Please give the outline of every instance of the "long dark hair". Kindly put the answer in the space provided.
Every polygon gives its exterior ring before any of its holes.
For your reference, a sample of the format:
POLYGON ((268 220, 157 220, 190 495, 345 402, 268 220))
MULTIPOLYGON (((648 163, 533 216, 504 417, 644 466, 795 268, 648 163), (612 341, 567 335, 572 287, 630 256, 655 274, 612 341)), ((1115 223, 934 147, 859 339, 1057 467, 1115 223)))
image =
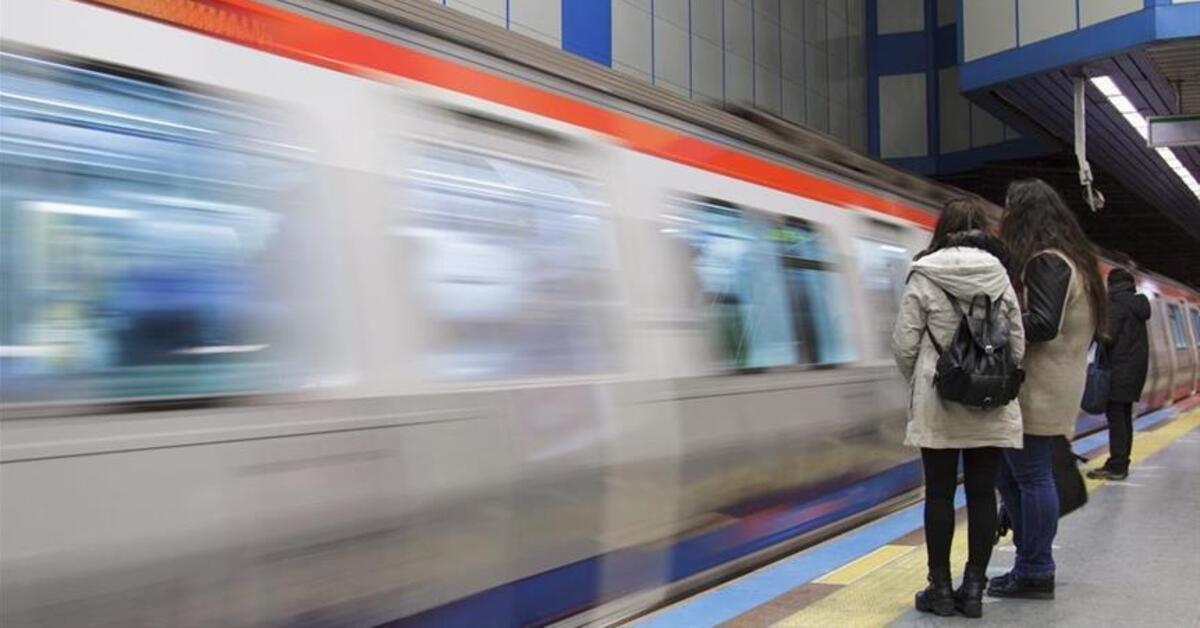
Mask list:
POLYGON ((958 246, 968 246, 982 249, 996 256, 1002 263, 1006 262, 1007 256, 1002 244, 988 233, 989 218, 983 204, 977 199, 966 197, 959 197, 945 203, 941 212, 929 245, 914 257, 914 261, 941 249, 958 246))
POLYGON ((1012 182, 1007 189, 1006 210, 1001 222, 1000 235, 1011 255, 1010 271, 1015 285, 1020 287, 1022 274, 1026 265, 1032 257, 1049 249, 1059 250, 1069 258, 1082 279, 1095 324, 1095 334, 1102 338, 1107 332, 1107 296, 1104 281, 1100 273, 1099 260, 1095 247, 1084 233, 1077 218, 1068 208, 1060 196, 1050 185, 1039 179, 1027 179, 1012 182))

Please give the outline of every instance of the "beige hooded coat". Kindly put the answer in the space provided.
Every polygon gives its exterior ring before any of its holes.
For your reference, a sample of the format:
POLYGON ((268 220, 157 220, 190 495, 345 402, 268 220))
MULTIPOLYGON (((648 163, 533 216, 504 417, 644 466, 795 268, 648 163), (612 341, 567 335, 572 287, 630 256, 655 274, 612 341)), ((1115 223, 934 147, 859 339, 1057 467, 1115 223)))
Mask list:
POLYGON ((990 410, 978 410, 942 400, 933 385, 938 354, 926 333, 926 326, 943 348, 951 342, 960 321, 945 292, 957 297, 965 313, 968 309, 970 300, 978 294, 986 294, 1001 307, 1000 313, 1009 323, 1011 352, 1018 365, 1024 359, 1025 343, 1020 307, 1003 265, 995 256, 980 249, 968 247, 950 247, 932 253, 914 262, 893 334, 892 349, 900 372, 909 381, 910 399, 905 444, 925 448, 1022 447, 1022 416, 1018 401, 990 410))

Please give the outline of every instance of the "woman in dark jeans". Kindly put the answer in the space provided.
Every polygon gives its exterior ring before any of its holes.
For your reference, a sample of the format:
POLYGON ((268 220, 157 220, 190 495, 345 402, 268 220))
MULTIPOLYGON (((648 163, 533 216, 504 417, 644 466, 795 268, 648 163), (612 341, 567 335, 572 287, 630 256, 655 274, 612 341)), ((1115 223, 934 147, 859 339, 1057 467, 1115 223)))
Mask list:
POLYGON ((1054 189, 1041 180, 1016 181, 1009 186, 1000 234, 1010 254, 1013 282, 1022 298, 1027 346, 1024 368, 1027 375, 1019 396, 1024 432, 1023 447, 1003 450, 997 487, 1012 521, 1016 558, 1011 572, 990 581, 989 596, 1053 600, 1056 565, 1051 554, 1060 511, 1051 462, 1051 444, 1054 436, 1072 436, 1086 379, 1087 357, 1091 341, 1104 336, 1108 302, 1097 255, 1076 219, 1054 189))
POLYGON ((900 370, 909 383, 911 397, 905 443, 920 448, 926 487, 924 520, 928 554, 929 586, 916 595, 915 605, 918 610, 951 616, 956 609, 968 616, 979 617, 996 524, 995 477, 1002 447, 1021 447, 1022 427, 1020 409, 1016 401, 991 410, 974 409, 941 399, 933 385, 938 357, 936 346, 948 347, 962 318, 950 299, 958 300, 961 311, 969 311, 971 301, 985 294, 1007 322, 1012 356, 1019 362, 1025 347, 1019 304, 1002 262, 1004 255, 998 241, 987 233, 988 217, 980 204, 972 199, 958 199, 944 206, 930 246, 915 257, 893 336, 893 351, 900 370), (950 552, 954 528, 954 501, 960 455, 963 462, 967 502, 969 555, 960 589, 956 592, 951 589, 950 552))

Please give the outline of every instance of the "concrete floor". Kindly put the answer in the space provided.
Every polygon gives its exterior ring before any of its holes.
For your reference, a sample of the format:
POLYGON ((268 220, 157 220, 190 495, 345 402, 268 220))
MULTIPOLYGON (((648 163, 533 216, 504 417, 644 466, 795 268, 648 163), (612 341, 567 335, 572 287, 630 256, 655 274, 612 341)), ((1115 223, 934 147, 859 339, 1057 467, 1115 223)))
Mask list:
MULTIPOLYGON (((968 620, 961 617, 939 618, 909 610, 890 624, 892 628, 958 626, 1044 626, 1094 628, 1102 626, 1200 628, 1200 513, 1200 429, 1180 436, 1165 449, 1134 467, 1127 482, 1109 482, 1092 493, 1087 506, 1061 520, 1056 543, 1056 601, 1038 601, 986 599, 983 620, 968 620)), ((1014 556, 1010 544, 994 555, 989 573, 994 576, 1008 571, 1014 556)))

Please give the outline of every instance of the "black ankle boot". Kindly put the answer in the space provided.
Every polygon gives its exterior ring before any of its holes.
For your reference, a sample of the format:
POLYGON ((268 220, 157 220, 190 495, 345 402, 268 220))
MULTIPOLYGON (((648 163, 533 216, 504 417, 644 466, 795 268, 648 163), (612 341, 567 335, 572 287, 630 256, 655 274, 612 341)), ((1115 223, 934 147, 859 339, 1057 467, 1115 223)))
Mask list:
POLYGON ((965 569, 962 584, 954 593, 954 600, 955 608, 966 617, 973 618, 978 618, 982 616, 982 598, 988 581, 985 570, 968 565, 965 569))
POLYGON ((1055 600, 1055 579, 1053 575, 1033 578, 1028 577, 1016 576, 1010 573, 993 579, 987 589, 987 594, 992 597, 1014 598, 1044 600, 1055 600))
POLYGON ((915 594, 915 607, 918 611, 933 613, 940 616, 951 616, 955 614, 954 594, 948 568, 931 568, 927 577, 929 584, 927 588, 915 594))

